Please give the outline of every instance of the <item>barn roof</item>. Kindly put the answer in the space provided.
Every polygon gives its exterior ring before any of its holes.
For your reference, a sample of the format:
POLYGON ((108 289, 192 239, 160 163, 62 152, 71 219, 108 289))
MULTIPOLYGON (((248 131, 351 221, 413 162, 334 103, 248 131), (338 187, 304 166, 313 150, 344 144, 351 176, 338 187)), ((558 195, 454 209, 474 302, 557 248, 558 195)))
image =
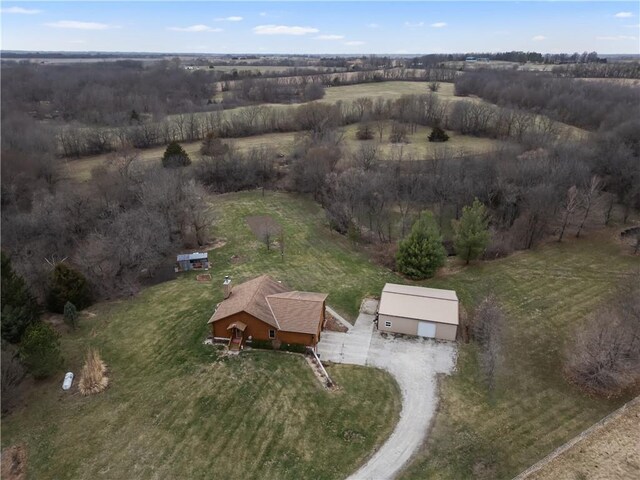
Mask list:
POLYGON ((212 323, 238 313, 245 312, 280 330, 290 332, 315 334, 323 317, 322 312, 327 295, 321 293, 290 291, 280 283, 266 274, 233 287, 230 297, 219 304, 214 314, 208 323, 212 323))
POLYGON ((378 310, 378 314, 391 316, 458 325, 458 299, 455 291, 413 286, 393 284, 387 283, 383 289, 378 310))

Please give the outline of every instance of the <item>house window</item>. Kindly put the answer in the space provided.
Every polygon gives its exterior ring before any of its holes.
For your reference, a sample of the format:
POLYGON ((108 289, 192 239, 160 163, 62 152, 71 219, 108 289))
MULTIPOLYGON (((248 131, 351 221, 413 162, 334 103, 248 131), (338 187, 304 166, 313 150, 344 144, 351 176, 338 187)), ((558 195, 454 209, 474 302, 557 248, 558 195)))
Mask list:
POLYGON ((390 327, 392 326, 392 322, 390 321, 385 321, 385 327, 390 327))
POLYGON ((269 331, 269 338, 271 339, 275 339, 275 330, 271 329, 269 331))

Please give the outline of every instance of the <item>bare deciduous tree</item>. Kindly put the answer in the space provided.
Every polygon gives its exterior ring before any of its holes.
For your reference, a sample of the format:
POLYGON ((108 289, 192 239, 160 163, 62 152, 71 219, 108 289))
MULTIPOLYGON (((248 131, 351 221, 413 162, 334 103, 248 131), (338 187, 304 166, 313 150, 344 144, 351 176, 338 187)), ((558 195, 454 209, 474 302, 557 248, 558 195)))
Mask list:
POLYGON ((501 366, 502 359, 501 347, 504 325, 504 314, 496 298, 492 295, 485 298, 475 310, 472 328, 472 335, 474 339, 480 346, 479 361, 482 370, 491 396, 495 390, 496 378, 497 374, 501 366))

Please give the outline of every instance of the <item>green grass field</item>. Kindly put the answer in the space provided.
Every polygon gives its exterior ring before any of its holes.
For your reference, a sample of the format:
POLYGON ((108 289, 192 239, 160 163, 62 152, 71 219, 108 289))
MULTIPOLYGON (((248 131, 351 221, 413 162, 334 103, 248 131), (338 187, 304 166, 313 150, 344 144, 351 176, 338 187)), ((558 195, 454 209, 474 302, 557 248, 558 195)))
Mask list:
POLYGON ((350 366, 334 366, 328 371, 341 388, 335 393, 323 389, 301 357, 286 353, 252 352, 233 358, 219 358, 215 349, 201 344, 208 331, 206 323, 221 298, 220 278, 228 273, 237 281, 262 273, 270 273, 295 288, 330 292, 329 303, 353 315, 363 292, 376 290, 390 276, 321 227, 322 212, 311 202, 279 194, 263 197, 254 192, 216 198, 220 219, 216 230, 228 240, 227 245, 211 253, 213 283, 196 283, 194 275, 184 274, 177 280, 148 288, 133 299, 97 304, 90 308, 91 316, 82 316, 79 331, 62 336, 65 368, 78 374, 86 347, 97 346, 108 365, 111 384, 105 393, 90 398, 60 391, 62 376, 32 387, 25 399, 26 406, 2 420, 2 446, 25 442, 29 451, 29 478, 117 478, 342 479, 362 463, 390 433, 399 415, 400 394, 391 376, 379 370, 350 366), (270 214, 285 227, 286 258, 256 242, 242 216, 253 214, 270 214), (230 255, 241 255, 241 263, 231 266, 230 255))
POLYGON ((219 277, 216 281, 228 274, 239 281, 264 273, 270 274, 294 288, 303 290, 329 293, 327 303, 354 322, 363 296, 370 294, 378 294, 387 281, 398 281, 399 277, 373 263, 369 258, 352 246, 346 238, 329 230, 323 210, 315 203, 305 197, 269 192, 263 196, 259 191, 222 195, 215 198, 214 207, 219 213, 219 220, 215 230, 218 238, 228 241, 224 247, 210 251, 209 256, 219 277), (274 244, 268 252, 266 246, 256 238, 245 221, 248 216, 270 215, 284 230, 284 258, 278 246, 274 244), (232 261, 234 255, 240 258, 232 261))
POLYGON ((507 314, 507 325, 503 348, 504 358, 493 399, 481 379, 474 345, 464 345, 460 348, 457 373, 441 382, 442 394, 440 407, 430 439, 423 453, 404 474, 403 479, 455 479, 464 478, 499 479, 511 478, 619 406, 627 399, 605 400, 586 397, 566 382, 561 373, 562 351, 573 330, 610 294, 616 283, 640 268, 638 258, 621 254, 618 245, 609 239, 597 238, 549 245, 532 252, 522 252, 505 259, 473 266, 453 275, 428 282, 431 287, 455 288, 466 306, 474 305, 488 293, 496 293, 507 314))

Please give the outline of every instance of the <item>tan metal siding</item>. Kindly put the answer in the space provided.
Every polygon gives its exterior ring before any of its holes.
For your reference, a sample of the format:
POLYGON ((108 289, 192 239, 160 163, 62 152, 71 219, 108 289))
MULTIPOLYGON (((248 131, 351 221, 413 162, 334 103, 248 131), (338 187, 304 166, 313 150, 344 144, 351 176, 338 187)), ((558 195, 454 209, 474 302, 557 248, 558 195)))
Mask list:
MULTIPOLYGON (((419 320, 408 318, 385 315, 380 314, 378 320, 378 329, 381 331, 411 335, 417 335, 418 329, 418 324, 419 320), (388 321, 392 322, 391 327, 385 327, 384 321, 388 321)), ((431 322, 436 324, 436 332, 435 339, 448 340, 454 341, 456 338, 457 326, 445 324, 437 322, 431 322)))
POLYGON ((436 323, 436 338, 439 339, 446 340, 455 341, 457 332, 457 326, 455 325, 444 324, 440 323, 436 323))
POLYGON ((417 335, 417 329, 418 325, 417 321, 413 319, 390 316, 379 314, 378 329, 382 331, 412 335, 417 335), (385 327, 385 321, 389 321, 392 323, 391 327, 385 327))

